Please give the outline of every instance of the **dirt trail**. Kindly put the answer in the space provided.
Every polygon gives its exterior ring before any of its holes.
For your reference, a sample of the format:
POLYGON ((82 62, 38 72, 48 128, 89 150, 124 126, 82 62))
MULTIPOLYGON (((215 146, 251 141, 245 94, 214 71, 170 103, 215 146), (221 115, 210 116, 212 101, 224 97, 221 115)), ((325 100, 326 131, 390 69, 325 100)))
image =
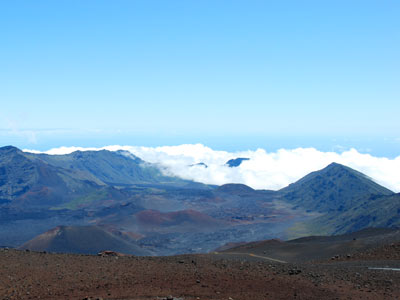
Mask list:
POLYGON ((238 256, 242 255, 247 256, 259 258, 270 261, 274 262, 283 263, 288 263, 285 261, 281 260, 265 256, 257 255, 253 253, 234 252, 226 252, 222 253, 218 252, 212 252, 212 254, 219 255, 233 255, 238 256))

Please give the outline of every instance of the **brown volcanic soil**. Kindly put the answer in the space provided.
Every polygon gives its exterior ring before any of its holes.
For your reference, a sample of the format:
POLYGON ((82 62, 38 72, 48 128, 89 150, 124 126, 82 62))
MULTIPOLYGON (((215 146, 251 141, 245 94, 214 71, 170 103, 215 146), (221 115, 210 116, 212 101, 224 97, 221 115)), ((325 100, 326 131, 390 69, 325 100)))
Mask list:
POLYGON ((268 257, 280 261, 295 263, 303 263, 313 261, 326 261, 333 257, 337 260, 343 258, 347 259, 353 257, 358 260, 378 260, 382 259, 391 260, 396 260, 400 259, 399 249, 394 246, 400 243, 400 229, 369 228, 357 232, 334 236, 311 236, 287 241, 273 240, 269 240, 246 243, 232 248, 220 247, 218 251, 222 251, 226 253, 252 253, 256 255, 268 257))
POLYGON ((366 266, 389 265, 398 267, 400 261, 352 261, 315 264, 281 264, 271 262, 265 259, 244 254, 237 255, 227 254, 190 255, 169 257, 148 257, 116 256, 104 257, 84 255, 54 254, 0 249, 0 299, 83 299, 87 297, 109 299, 162 299, 169 295, 186 300, 201 299, 251 300, 272 299, 392 299, 400 297, 400 272, 390 271, 369 270, 366 266))
POLYGON ((377 248, 369 249, 365 251, 353 254, 349 257, 345 256, 339 256, 338 260, 343 261, 360 260, 367 261, 374 260, 372 261, 381 260, 392 260, 400 262, 400 242, 396 242, 398 243, 393 243, 386 245, 381 246, 377 248))

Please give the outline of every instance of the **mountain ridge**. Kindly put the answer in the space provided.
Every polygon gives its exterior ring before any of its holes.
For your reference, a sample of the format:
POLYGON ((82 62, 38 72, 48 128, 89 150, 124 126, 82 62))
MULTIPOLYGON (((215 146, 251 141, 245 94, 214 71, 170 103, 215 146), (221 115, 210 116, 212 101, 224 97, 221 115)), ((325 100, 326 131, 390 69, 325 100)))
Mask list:
POLYGON ((29 153, 12 146, 0 147, 0 204, 10 203, 18 205, 17 201, 22 201, 29 206, 56 206, 93 193, 109 186, 145 184, 156 184, 184 186, 192 182, 175 177, 166 176, 155 166, 145 162, 129 153, 121 151, 114 152, 105 150, 99 151, 78 151, 65 155, 53 155, 29 153))
POLYGON ((376 183, 371 179, 365 175, 355 170, 343 165, 336 163, 332 163, 321 170, 314 171, 279 191, 283 196, 285 200, 292 204, 301 206, 307 209, 314 210, 322 212, 347 210, 354 205, 362 198, 372 195, 391 195, 395 193, 376 183))
POLYGON ((230 183, 219 186, 207 185, 164 175, 158 168, 125 151, 79 151, 66 155, 29 154, 11 146, 0 147, 0 212, 2 228, 0 243, 18 245, 59 224, 72 226, 99 225, 129 235, 140 234, 139 244, 149 247, 154 253, 166 255, 180 253, 209 251, 223 244, 271 238, 285 239, 304 235, 344 233, 375 226, 394 227, 399 225, 400 199, 398 195, 374 182, 362 173, 334 162, 323 169, 311 173, 286 187, 277 191, 267 190, 255 190, 246 185, 230 183))

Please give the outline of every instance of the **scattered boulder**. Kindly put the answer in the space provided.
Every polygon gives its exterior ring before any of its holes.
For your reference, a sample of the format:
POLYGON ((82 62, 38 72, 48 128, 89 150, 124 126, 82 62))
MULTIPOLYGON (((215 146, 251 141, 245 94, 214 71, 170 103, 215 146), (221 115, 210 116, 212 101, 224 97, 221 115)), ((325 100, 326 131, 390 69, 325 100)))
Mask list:
POLYGON ((100 252, 96 255, 103 257, 116 257, 125 256, 124 254, 117 252, 109 250, 105 250, 100 252))
POLYGON ((301 273, 302 271, 299 269, 290 269, 288 272, 289 275, 297 275, 301 273))

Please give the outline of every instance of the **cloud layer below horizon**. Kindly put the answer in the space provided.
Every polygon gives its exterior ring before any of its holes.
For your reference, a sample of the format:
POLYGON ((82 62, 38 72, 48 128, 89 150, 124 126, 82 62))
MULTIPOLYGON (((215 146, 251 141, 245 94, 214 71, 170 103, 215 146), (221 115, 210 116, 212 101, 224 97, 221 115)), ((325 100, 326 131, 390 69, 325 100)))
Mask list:
MULTIPOLYGON (((121 150, 126 150, 148 162, 157 164, 169 175, 174 175, 179 177, 209 184, 242 183, 256 189, 270 189, 275 190, 285 187, 311 172, 324 168, 330 163, 335 162, 348 166, 365 174, 378 183, 396 192, 400 192, 400 156, 393 159, 382 157, 376 157, 369 154, 363 154, 354 149, 339 153, 333 152, 323 152, 313 148, 281 149, 275 152, 268 152, 262 148, 252 151, 227 152, 214 150, 201 144, 186 144, 177 146, 148 147, 134 146, 122 146, 116 145, 99 148, 66 147, 54 148, 44 152, 48 154, 67 154, 75 151, 100 150, 104 149, 112 151, 121 150), (226 161, 239 157, 251 158, 247 161, 243 161, 239 167, 231 168, 226 165, 226 161), (206 164, 209 168, 199 165, 193 165, 200 163, 206 164)), ((30 152, 40 152, 33 150, 23 150, 30 152)))

